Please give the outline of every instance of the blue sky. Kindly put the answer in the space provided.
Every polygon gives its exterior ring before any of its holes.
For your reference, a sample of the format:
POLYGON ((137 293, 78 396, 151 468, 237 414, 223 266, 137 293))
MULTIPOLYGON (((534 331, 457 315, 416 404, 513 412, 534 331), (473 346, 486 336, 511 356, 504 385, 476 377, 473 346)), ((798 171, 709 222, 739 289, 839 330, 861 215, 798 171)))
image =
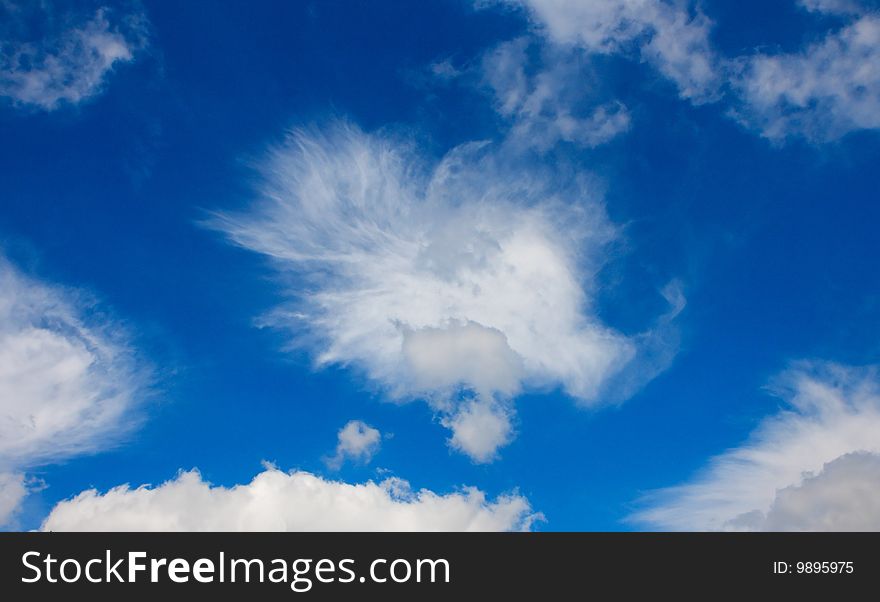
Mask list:
POLYGON ((856 0, 645 2, 445 2, 191 2, 2 4, 5 39, 0 73, 0 241, 4 278, 6 376, 0 375, 9 444, 0 450, 0 493, 7 487, 7 529, 124 528, 134 524, 194 528, 272 527, 219 509, 212 524, 188 523, 178 497, 143 494, 194 468, 202 478, 171 483, 217 498, 244 490, 258 472, 281 483, 268 508, 287 507, 289 529, 305 502, 282 479, 306 478, 344 498, 344 485, 371 482, 392 513, 323 517, 328 527, 396 528, 395 507, 419 512, 430 495, 467 506, 466 520, 428 511, 415 528, 520 528, 582 530, 746 528, 880 528, 877 510, 852 525, 832 522, 846 512, 817 492, 826 481, 849 503, 880 499, 880 398, 875 364, 880 361, 880 272, 876 270, 880 139, 880 14, 875 3, 856 0), (34 330, 84 345, 93 365, 54 392, 29 395, 23 379, 36 378, 12 343, 34 330), (34 444, 22 424, 51 404, 119 403, 103 427, 93 429, 88 407, 34 444), (815 505, 807 520, 785 504, 800 495, 815 505), (443 181, 440 167, 458 159, 462 180, 443 181), (391 477, 408 480, 413 493, 389 493, 391 477), (351 420, 364 422, 350 441, 338 433, 351 420), (422 243, 430 270, 407 254, 422 243), (339 199, 363 186, 363 206, 339 199), (523 276, 529 257, 542 257, 536 275, 523 276), (92 344, 106 338, 121 342, 106 354, 92 344), (58 320, 46 319, 60 299, 69 306, 58 320), (81 386, 92 393, 69 399, 64 391, 81 386), (458 290, 464 281, 479 284, 480 294, 458 290), (106 373, 126 391, 109 394, 106 373), (442 264, 455 272, 450 278, 430 271, 442 264))

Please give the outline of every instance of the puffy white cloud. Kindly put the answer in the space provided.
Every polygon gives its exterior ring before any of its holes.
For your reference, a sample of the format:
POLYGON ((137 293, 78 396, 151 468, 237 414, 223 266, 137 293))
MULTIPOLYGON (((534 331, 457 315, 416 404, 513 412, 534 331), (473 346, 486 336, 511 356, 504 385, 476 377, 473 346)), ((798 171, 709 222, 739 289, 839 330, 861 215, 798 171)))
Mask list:
POLYGON ((506 0, 511 4, 525 6, 532 18, 552 41, 560 45, 575 46, 592 53, 625 53, 635 51, 667 78, 675 83, 681 96, 699 102, 713 99, 717 94, 720 81, 717 62, 709 37, 712 22, 689 2, 660 0, 614 0, 591 2, 576 0, 506 0))
POLYGON ((540 514, 533 513, 527 500, 519 495, 505 495, 491 501, 479 490, 470 487, 443 496, 427 490, 413 492, 407 483, 398 479, 358 484, 330 481, 306 472, 285 473, 269 466, 248 484, 231 487, 212 487, 195 471, 181 473, 174 479, 154 488, 119 486, 103 494, 91 489, 57 505, 43 523, 42 530, 61 531, 493 531, 528 530, 540 514))
POLYGON ((594 274, 602 265, 605 246, 617 235, 599 202, 588 197, 582 181, 567 187, 537 166, 508 168, 481 143, 456 148, 437 164, 424 160, 411 144, 380 135, 367 135, 350 125, 338 124, 320 131, 296 131, 265 162, 262 198, 245 214, 217 214, 210 222, 239 245, 268 256, 281 275, 291 302, 266 318, 266 323, 291 330, 297 344, 313 351, 318 365, 354 365, 395 399, 426 398, 453 433, 452 444, 478 461, 488 461, 511 434, 512 397, 523 387, 560 387, 586 405, 613 397, 609 389, 614 380, 640 374, 648 377, 640 352, 649 339, 662 347, 652 332, 630 338, 602 324, 593 306, 594 274))
POLYGON ((326 460, 329 467, 338 469, 348 459, 367 464, 378 451, 381 443, 381 436, 380 431, 359 420, 351 420, 337 434, 338 439, 335 454, 326 460))
POLYGON ((455 413, 444 418, 442 423, 454 432, 449 442, 453 448, 463 452, 479 463, 491 462, 497 455, 497 450, 509 442, 514 434, 511 422, 512 409, 509 405, 492 398, 478 397, 462 403, 455 413))
POLYGON ((527 73, 526 67, 529 62, 527 55, 528 39, 520 38, 501 44, 484 56, 481 67, 483 83, 493 92, 497 112, 512 122, 507 141, 519 147, 533 147, 541 151, 549 149, 559 141, 571 142, 585 147, 593 147, 603 144, 629 129, 631 115, 620 102, 591 103, 585 97, 589 87, 577 53, 544 48, 542 60, 544 67, 533 73, 527 73))
POLYGON ((635 515, 634 520, 660 529, 685 530, 797 529, 802 530, 842 529, 878 529, 878 458, 874 454, 880 453, 880 385, 877 368, 851 368, 833 364, 813 362, 799 364, 780 377, 773 387, 787 403, 788 408, 764 420, 747 442, 712 459, 706 469, 689 483, 658 492, 647 498, 648 507, 635 515))
POLYGON ((441 328, 426 327, 419 330, 404 330, 401 350, 404 361, 413 375, 415 388, 422 390, 435 390, 450 389, 462 382, 466 382, 482 395, 489 396, 496 391, 510 396, 518 392, 523 368, 521 357, 511 349, 505 336, 501 331, 472 322, 462 323, 452 322, 441 328))
POLYGON ((463 382, 468 384, 477 395, 471 399, 465 400, 441 421, 453 433, 449 444, 482 464, 494 460, 498 449, 510 441, 513 434, 510 406, 496 397, 495 392, 507 399, 519 392, 523 369, 521 357, 511 349, 504 334, 498 330, 470 322, 461 324, 453 322, 444 328, 425 328, 414 331, 404 331, 402 348, 403 360, 414 376, 416 389, 427 391, 447 391, 451 394, 455 386, 463 382))
MULTIPOLYGON (((86 318, 93 304, 77 293, 38 282, 21 274, 0 257, 0 472, 18 473, 28 468, 103 449, 116 441, 136 423, 133 412, 139 392, 145 383, 146 372, 135 361, 126 343, 123 330, 111 321, 96 324, 86 318)), ((19 486, 12 487, 14 478, 6 477, 4 489, 10 492, 6 499, 21 499, 19 486)))
POLYGON ((0 95, 8 98, 17 104, 34 106, 49 111, 56 109, 66 103, 77 104, 101 92, 105 79, 117 64, 131 61, 146 44, 146 31, 145 18, 141 15, 126 15, 117 19, 111 10, 100 9, 90 18, 71 21, 74 17, 59 18, 52 14, 53 9, 42 3, 27 4, 3 3, 0 7, 3 25, 0 29, 4 39, 0 47, 0 95), (35 41, 29 27, 34 22, 41 23, 36 32, 39 37, 35 41), (57 32, 55 22, 67 23, 67 27, 57 32))
POLYGON ((28 493, 25 477, 22 473, 0 473, 0 526, 8 525, 19 508, 22 502, 28 493))
POLYGON ((829 463, 816 475, 806 476, 801 484, 780 490, 766 516, 757 513, 749 517, 752 522, 743 521, 745 527, 771 531, 880 531, 880 454, 854 453, 845 455, 829 463))
POLYGON ((836 139, 852 131, 880 128, 880 15, 875 11, 859 17, 841 29, 827 35, 825 39, 809 46, 801 52, 790 54, 761 54, 739 61, 740 70, 734 81, 743 103, 736 115, 745 125, 759 129, 765 137, 779 141, 791 136, 802 136, 818 142, 836 139))

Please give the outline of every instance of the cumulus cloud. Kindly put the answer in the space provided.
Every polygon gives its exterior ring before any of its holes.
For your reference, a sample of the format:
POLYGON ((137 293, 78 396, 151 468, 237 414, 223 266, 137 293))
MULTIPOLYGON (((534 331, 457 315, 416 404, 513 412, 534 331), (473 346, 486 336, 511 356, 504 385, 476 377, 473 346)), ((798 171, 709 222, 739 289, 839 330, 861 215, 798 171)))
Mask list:
POLYGON ((381 436, 380 431, 359 420, 351 420, 337 434, 338 441, 334 455, 326 460, 329 467, 339 469, 346 460, 351 460, 367 464, 378 451, 381 443, 381 436))
POLYGON ((652 65, 663 75, 675 83, 681 96, 696 102, 711 100, 717 95, 720 82, 717 60, 709 38, 712 23, 693 3, 662 0, 616 0, 596 2, 582 2, 575 0, 506 0, 510 4, 522 6, 550 40, 557 44, 581 48, 593 54, 634 53, 652 65))
POLYGON ((462 403, 456 412, 443 419, 442 424, 453 431, 453 435, 449 442, 453 448, 463 452, 479 463, 485 463, 494 459, 498 449, 509 442, 513 434, 513 429, 511 421, 512 410, 508 405, 491 398, 477 397, 462 403))
POLYGON ((880 531, 880 454, 854 453, 845 455, 829 463, 816 475, 806 476, 801 484, 780 490, 766 515, 757 514, 747 517, 754 522, 743 521, 746 527, 769 531, 880 531))
POLYGON ((876 11, 863 15, 801 52, 789 54, 760 54, 740 61, 740 71, 733 81, 745 105, 736 114, 744 124, 759 129, 765 137, 776 140, 798 135, 819 142, 836 139, 852 131, 880 128, 880 15, 876 11))
POLYGON ((36 107, 50 112, 65 104, 77 104, 100 93, 107 77, 118 64, 132 61, 146 43, 146 31, 145 18, 141 15, 124 15, 118 18, 113 11, 102 8, 89 17, 81 20, 72 15, 54 15, 54 10, 43 3, 24 4, 4 3, 0 6, 0 31, 4 40, 0 43, 0 96, 8 98, 15 104, 36 107), (58 22, 64 23, 64 27, 57 27, 58 22))
POLYGON ((625 106, 618 102, 591 103, 587 93, 589 88, 579 54, 550 48, 543 49, 542 65, 534 72, 527 71, 529 60, 527 53, 529 42, 525 37, 500 44, 484 56, 481 68, 484 85, 492 92, 497 112, 513 123, 507 140, 519 147, 533 147, 540 151, 547 150, 559 141, 571 142, 584 147, 594 147, 607 142, 630 128, 630 115, 625 106))
POLYGON ((595 274, 601 266, 607 245, 618 235, 598 201, 591 199, 582 181, 566 184, 533 164, 525 169, 506 168, 485 144, 469 144, 455 149, 436 164, 424 159, 411 144, 380 135, 367 135, 351 125, 338 123, 322 130, 296 131, 264 162, 262 197, 247 213, 215 215, 210 223, 239 245, 269 257, 280 274, 291 302, 274 312, 265 322, 294 332, 294 344, 312 351, 319 366, 338 364, 356 367, 394 399, 425 398, 453 432, 452 444, 478 461, 490 461, 511 436, 512 397, 524 388, 559 387, 585 405, 604 401, 613 378, 642 371, 642 335, 628 337, 602 323, 594 306, 595 274))
POLYGON ((91 489, 58 504, 44 521, 41 529, 55 531, 497 531, 528 530, 541 516, 533 512, 527 500, 515 493, 488 500, 483 492, 473 487, 443 495, 426 490, 412 491, 407 482, 398 479, 358 484, 330 481, 306 472, 286 473, 269 466, 249 483, 228 488, 211 486, 195 471, 181 473, 174 479, 154 488, 119 486, 103 494, 91 489))
POLYGON ((107 320, 99 324, 87 317, 94 305, 81 294, 42 283, 21 274, 9 263, 0 257, 0 473, 7 473, 2 486, 4 499, 19 498, 24 481, 17 480, 23 470, 106 448, 135 424, 133 410, 145 377, 143 369, 138 367, 126 342, 122 328, 107 320))
POLYGON ((689 483, 658 492, 647 498, 647 507, 632 518, 636 521, 659 529, 680 530, 771 530, 880 529, 877 512, 880 442, 880 380, 877 367, 855 368, 819 362, 797 364, 774 383, 773 388, 787 404, 787 408, 763 421, 747 442, 712 459, 706 469, 689 483))
POLYGON ((495 391, 509 395, 518 393, 522 371, 522 360, 510 347, 504 334, 497 329, 485 327, 473 322, 461 323, 454 322, 443 328, 426 327, 419 330, 407 330, 403 332, 402 350, 403 360, 415 378, 414 385, 420 390, 433 390, 442 389, 461 382, 467 382, 482 396, 489 396, 495 391))

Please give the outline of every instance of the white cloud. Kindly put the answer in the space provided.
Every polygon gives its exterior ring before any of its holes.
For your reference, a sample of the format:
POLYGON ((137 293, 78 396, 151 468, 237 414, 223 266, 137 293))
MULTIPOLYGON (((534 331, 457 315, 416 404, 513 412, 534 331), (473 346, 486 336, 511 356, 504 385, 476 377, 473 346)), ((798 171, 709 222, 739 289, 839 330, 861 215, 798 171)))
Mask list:
POLYGON ((424 160, 410 144, 378 135, 366 135, 353 126, 337 124, 322 131, 297 131, 265 162, 262 198, 248 213, 217 215, 211 223, 241 246, 269 256, 284 280, 291 303, 268 318, 267 323, 293 331, 296 345, 312 350, 319 365, 354 365, 395 399, 425 398, 440 415, 442 423, 454 430, 452 444, 479 461, 488 461, 510 435, 511 397, 523 387, 560 387, 584 404, 605 401, 611 381, 620 375, 640 372, 642 336, 630 338, 602 324, 593 305, 594 275, 602 265, 605 246, 617 236, 600 203, 587 197, 583 181, 566 187, 538 167, 507 168, 481 143, 455 149, 436 165, 424 160), (483 438, 475 437, 482 427, 488 427, 483 438))
POLYGON ((18 473, 28 468, 103 449, 114 442, 135 424, 133 412, 138 391, 144 383, 144 372, 136 365, 121 328, 110 321, 95 325, 85 317, 92 305, 76 293, 38 282, 21 274, 0 257, 0 472, 18 473))
POLYGON ((402 350, 403 360, 414 377, 414 386, 420 390, 437 390, 450 389, 462 382, 468 383, 482 396, 491 396, 494 391, 510 396, 518 393, 523 367, 521 357, 511 349, 504 334, 497 329, 485 327, 473 322, 461 323, 452 322, 444 327, 438 328, 427 327, 417 330, 404 329, 403 333, 402 350))
POLYGON ((880 529, 876 502, 878 492, 877 458, 853 453, 880 454, 880 381, 877 368, 850 368, 832 364, 814 362, 799 364, 783 375, 773 386, 789 407, 776 415, 765 419, 747 442, 712 459, 706 469, 689 483, 658 492, 647 498, 648 507, 634 516, 634 520, 659 529, 681 530, 794 529, 807 530, 863 528, 880 529))
POLYGON ((818 142, 836 139, 852 131, 880 128, 880 16, 875 12, 863 15, 839 30, 828 34, 825 39, 798 53, 773 55, 761 54, 740 61, 740 72, 734 82, 744 104, 736 115, 746 125, 760 130, 765 137, 779 141, 791 136, 802 136, 818 142))
POLYGON ((612 103, 598 107, 594 116, 572 117, 570 95, 588 89, 590 84, 567 67, 562 49, 578 49, 590 54, 637 55, 677 85, 680 96, 698 103, 720 101, 727 81, 731 114, 745 127, 759 131, 764 137, 780 142, 792 137, 803 137, 814 142, 828 142, 853 131, 880 129, 880 15, 877 3, 857 0, 800 0, 800 5, 810 12, 831 15, 844 21, 843 27, 829 31, 825 38, 795 53, 760 54, 732 59, 717 55, 710 41, 711 21, 689 0, 612 0, 594 3, 572 0, 506 0, 507 4, 522 6, 551 44, 545 52, 557 53, 545 72, 530 77, 523 73, 520 41, 509 42, 487 57, 488 81, 497 94, 499 113, 519 119, 521 138, 540 148, 552 145, 557 140, 574 140, 591 147, 626 129, 629 114, 612 103))
POLYGON ((449 442, 452 447, 470 456, 475 462, 486 463, 495 459, 499 448, 505 445, 513 438, 513 428, 511 422, 512 409, 510 405, 496 399, 478 397, 463 402, 455 412, 443 419, 442 423, 454 433, 449 442))
POLYGON ((473 399, 464 400, 442 420, 443 425, 453 431, 449 444, 482 464, 495 459, 497 450, 511 440, 513 433, 511 422, 512 408, 505 400, 519 392, 523 368, 521 357, 511 349, 504 334, 498 330, 485 327, 473 322, 463 323, 452 322, 444 328, 427 327, 420 330, 405 330, 403 334, 402 354, 405 363, 414 376, 416 389, 424 391, 448 391, 451 396, 455 386, 464 381, 477 393, 473 399))
POLYGON ((603 144, 629 129, 631 117, 625 106, 617 102, 608 102, 597 106, 586 98, 587 89, 586 76, 577 54, 549 49, 543 49, 542 63, 546 66, 536 73, 526 73, 528 39, 521 38, 501 44, 484 56, 481 67, 484 83, 493 93, 497 113, 513 122, 507 141, 519 147, 533 147, 541 151, 547 150, 559 141, 571 142, 585 147, 593 147, 603 144))
POLYGON ((359 420, 351 420, 337 434, 338 440, 334 456, 326 460, 329 467, 336 469, 340 468, 347 459, 367 464, 378 451, 381 443, 381 432, 359 420))
POLYGON ((101 8, 89 19, 82 19, 57 32, 54 24, 57 20, 67 21, 73 18, 57 19, 43 3, 36 3, 30 7, 9 3, 0 7, 0 13, 7 12, 5 24, 0 31, 4 39, 0 47, 0 95, 8 98, 18 105, 28 105, 51 111, 65 104, 76 104, 101 93, 106 78, 117 64, 132 61, 137 53, 146 44, 145 21, 143 15, 128 15, 114 20, 114 12, 101 8), (31 22, 41 22, 42 28, 38 30, 39 39, 31 40, 32 32, 27 29, 31 22))
POLYGON ((860 14, 866 11, 865 3, 859 0, 799 0, 800 5, 809 11, 816 12, 834 14, 860 14))
POLYGON ((529 14, 550 40, 557 44, 582 48, 588 52, 601 54, 637 52, 640 57, 652 65, 663 75, 675 83, 681 96, 696 102, 711 100, 717 95, 720 82, 716 58, 709 39, 711 23, 705 15, 685 1, 647 0, 616 0, 595 2, 575 0, 506 0, 510 3, 526 7, 529 14))
POLYGON ((0 473, 0 526, 8 525, 12 521, 13 517, 20 507, 22 502, 28 493, 28 489, 24 475, 20 473, 0 473))
POLYGON ((816 475, 806 476, 801 484, 780 490, 766 516, 758 513, 749 517, 752 522, 745 522, 744 527, 770 531, 880 531, 880 454, 854 453, 845 455, 829 463, 816 475))
POLYGON ((198 472, 183 472, 174 479, 154 488, 119 486, 103 494, 89 490, 57 505, 43 523, 42 530, 61 531, 494 531, 529 530, 533 522, 542 518, 533 512, 525 498, 514 494, 488 500, 483 492, 473 488, 443 495, 426 490, 413 492, 405 481, 390 479, 380 483, 352 484, 327 480, 305 472, 284 473, 270 466, 248 484, 231 487, 213 487, 202 479, 198 472))

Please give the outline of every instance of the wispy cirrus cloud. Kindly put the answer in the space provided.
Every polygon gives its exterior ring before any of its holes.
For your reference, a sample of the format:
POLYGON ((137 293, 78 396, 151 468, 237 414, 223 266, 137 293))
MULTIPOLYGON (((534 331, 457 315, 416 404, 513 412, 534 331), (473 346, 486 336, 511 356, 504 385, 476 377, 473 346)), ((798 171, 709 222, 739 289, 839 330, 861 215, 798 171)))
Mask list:
POLYGON ((103 493, 91 489, 56 505, 42 524, 42 529, 52 531, 506 531, 529 530, 541 515, 533 511, 525 498, 516 494, 503 495, 491 501, 476 487, 441 495, 428 490, 413 491, 407 482, 399 479, 353 484, 328 480, 306 472, 283 472, 270 465, 249 483, 232 487, 211 486, 197 471, 182 472, 174 479, 152 488, 120 486, 103 493))
POLYGON ((786 409, 765 419, 745 443, 712 459, 704 470, 688 483, 650 494, 643 502, 647 505, 632 517, 635 522, 654 528, 674 530, 880 530, 880 437, 880 378, 876 367, 856 368, 821 362, 801 362, 779 377, 772 388, 786 403, 786 409))
POLYGON ((856 3, 811 3, 815 10, 839 10, 852 17, 849 23, 799 52, 786 54, 759 54, 738 60, 733 84, 739 95, 740 102, 734 113, 744 125, 756 129, 769 139, 781 141, 791 137, 801 137, 818 142, 835 140, 852 131, 880 129, 880 11, 858 11, 856 3))
POLYGON ((543 49, 541 53, 553 55, 541 57, 541 66, 536 69, 527 69, 530 63, 527 53, 530 42, 527 38, 519 38, 498 45, 484 56, 480 67, 482 83, 491 91, 497 112, 511 123, 506 142, 520 148, 533 148, 539 151, 547 151, 560 141, 573 143, 579 146, 590 148, 606 143, 630 128, 630 113, 620 101, 598 102, 590 97, 586 71, 579 53, 543 49))
POLYGON ((566 0, 503 0, 507 4, 522 7, 544 35, 557 45, 580 48, 590 53, 605 54, 630 54, 653 65, 660 73, 675 84, 680 95, 695 102, 702 102, 716 98, 722 81, 718 67, 718 59, 709 39, 712 23, 694 2, 674 2, 663 0, 613 0, 597 2, 582 2, 566 0))
MULTIPOLYGON (((723 56, 716 51, 711 39, 713 24, 697 3, 687 0, 609 0, 601 2, 571 2, 567 0, 502 0, 477 4, 481 6, 514 6, 522 10, 555 60, 549 62, 544 74, 533 77, 531 100, 523 91, 530 81, 515 69, 516 40, 504 44, 486 61, 487 79, 503 82, 499 113, 518 115, 523 126, 531 124, 532 135, 544 146, 565 138, 592 141, 611 137, 612 131, 624 132, 626 111, 618 113, 615 120, 608 120, 608 107, 616 106, 613 97, 595 105, 595 123, 583 115, 579 121, 570 115, 572 91, 589 89, 590 81, 582 76, 553 77, 558 72, 559 56, 581 52, 587 56, 610 55, 629 57, 651 64, 661 75, 676 85, 679 96, 696 104, 716 103, 744 127, 778 143, 800 138, 817 144, 836 140, 851 132, 880 129, 880 5, 867 0, 799 0, 800 7, 819 16, 832 15, 843 24, 833 25, 822 38, 795 52, 762 52, 740 56, 723 56)), ((519 69, 527 62, 520 56, 519 69)))
MULTIPOLYGON (((264 161, 261 198, 245 213, 216 213, 209 223, 235 243, 270 258, 291 301, 265 320, 294 334, 294 344, 312 351, 318 366, 341 364, 359 369, 393 399, 426 399, 452 433, 450 444, 478 462, 489 462, 514 435, 512 399, 524 389, 560 388, 585 406, 617 399, 616 387, 637 388, 662 368, 642 358, 642 349, 678 345, 657 340, 672 330, 665 327, 629 337, 602 323, 594 306, 595 276, 605 260, 605 249, 619 234, 582 180, 563 183, 559 176, 536 165, 508 167, 485 144, 469 144, 455 149, 437 163, 424 158, 411 143, 378 134, 368 135, 349 124, 337 123, 323 129, 297 130, 264 161)), ((657 322, 665 325, 682 307, 678 298, 667 316, 657 322)))
POLYGON ((110 319, 90 316, 95 303, 82 293, 43 283, 22 274, 0 256, 0 474, 0 497, 5 514, 0 516, 0 525, 10 520, 14 509, 24 496, 26 481, 22 473, 34 467, 101 450, 115 443, 137 423, 136 410, 147 382, 148 373, 129 346, 125 329, 110 319))
POLYGON ((147 44, 147 22, 144 14, 119 14, 106 8, 100 8, 89 15, 57 14, 57 7, 43 3, 19 3, 7 2, 0 5, 0 29, 3 39, 0 43, 0 96, 10 99, 15 105, 35 107, 50 112, 64 105, 74 105, 94 97, 103 90, 106 79, 118 64, 132 61, 147 44))
POLYGON ((868 4, 862 0, 798 0, 799 4, 808 11, 823 13, 849 15, 855 15, 864 13, 868 4))

